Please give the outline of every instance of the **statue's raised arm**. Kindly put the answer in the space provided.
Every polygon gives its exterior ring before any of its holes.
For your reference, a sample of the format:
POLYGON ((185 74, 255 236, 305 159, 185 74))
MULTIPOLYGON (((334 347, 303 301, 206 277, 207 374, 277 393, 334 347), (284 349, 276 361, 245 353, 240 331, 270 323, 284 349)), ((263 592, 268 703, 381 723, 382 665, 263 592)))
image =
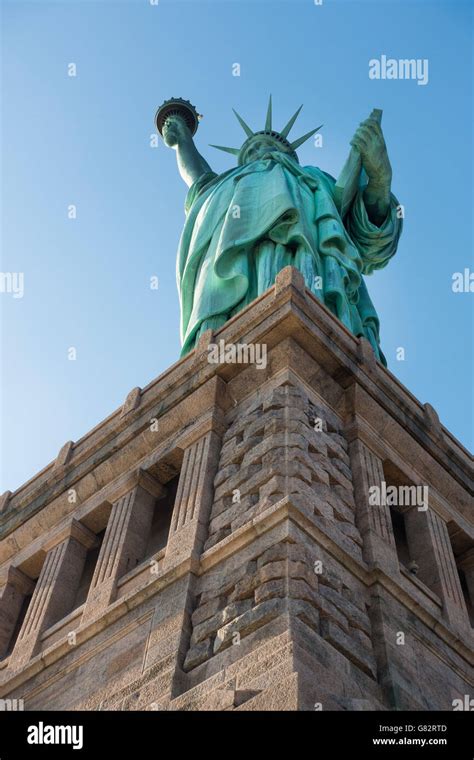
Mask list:
POLYGON ((212 169, 196 148, 193 138, 197 128, 199 116, 193 106, 187 101, 180 99, 173 99, 164 103, 158 110, 155 119, 157 127, 166 145, 176 151, 178 169, 183 180, 190 187, 203 175, 212 173, 212 169))

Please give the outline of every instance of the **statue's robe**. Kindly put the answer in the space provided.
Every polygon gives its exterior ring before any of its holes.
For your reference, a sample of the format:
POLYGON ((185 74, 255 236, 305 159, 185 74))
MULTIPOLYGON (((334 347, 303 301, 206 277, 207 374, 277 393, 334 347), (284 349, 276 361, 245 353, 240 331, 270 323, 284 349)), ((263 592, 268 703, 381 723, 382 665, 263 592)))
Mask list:
POLYGON ((177 264, 177 279, 181 305, 181 322, 182 356, 193 348, 198 337, 208 328, 216 329, 272 285, 278 272, 287 265, 293 265, 303 274, 307 287, 357 336, 365 336, 370 342, 378 359, 386 364, 379 345, 379 321, 362 276, 385 266, 396 250, 402 222, 397 213, 398 201, 392 195, 390 209, 384 223, 379 227, 370 222, 364 205, 362 186, 357 194, 345 219, 341 220, 333 199, 335 180, 316 167, 302 167, 287 154, 273 152, 266 157, 218 175, 211 173, 201 176, 189 189, 185 206, 187 217, 180 241, 177 264))

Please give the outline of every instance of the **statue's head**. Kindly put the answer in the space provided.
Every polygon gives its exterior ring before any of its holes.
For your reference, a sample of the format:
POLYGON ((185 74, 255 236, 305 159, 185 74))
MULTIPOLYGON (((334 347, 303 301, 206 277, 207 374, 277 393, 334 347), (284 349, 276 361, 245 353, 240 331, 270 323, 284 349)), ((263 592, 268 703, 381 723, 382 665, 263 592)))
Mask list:
POLYGON ((291 143, 287 137, 302 107, 299 108, 280 133, 272 129, 272 101, 270 96, 267 113, 265 129, 254 133, 235 110, 233 110, 239 122, 247 135, 247 139, 240 149, 215 145, 211 146, 238 156, 238 164, 243 165, 258 160, 270 152, 282 152, 289 155, 292 159, 298 162, 298 157, 295 150, 320 129, 322 125, 314 129, 291 143))
POLYGON ((292 157, 295 161, 299 161, 296 152, 291 148, 291 144, 286 140, 281 138, 278 132, 272 132, 268 133, 263 131, 256 133, 245 141, 240 150, 238 156, 238 164, 242 165, 259 159, 270 152, 281 152, 286 153, 292 157))

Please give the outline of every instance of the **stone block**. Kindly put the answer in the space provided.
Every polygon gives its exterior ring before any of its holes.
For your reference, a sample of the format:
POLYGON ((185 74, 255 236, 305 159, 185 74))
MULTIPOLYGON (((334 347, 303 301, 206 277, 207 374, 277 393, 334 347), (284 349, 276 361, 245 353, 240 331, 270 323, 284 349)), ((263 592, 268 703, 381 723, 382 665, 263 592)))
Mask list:
POLYGON ((344 654, 353 664, 364 672, 375 678, 377 670, 375 660, 372 654, 363 647, 353 638, 346 633, 337 625, 331 621, 325 619, 321 621, 321 631, 323 638, 344 654))
POLYGON ((191 646, 186 655, 183 667, 186 672, 196 667, 207 660, 212 656, 212 642, 210 637, 191 646))
POLYGON ((222 649, 232 645, 234 635, 238 633, 238 641, 242 637, 246 636, 267 623, 285 610, 284 605, 280 599, 271 599, 262 603, 249 610, 218 630, 213 649, 214 653, 218 652, 222 649))

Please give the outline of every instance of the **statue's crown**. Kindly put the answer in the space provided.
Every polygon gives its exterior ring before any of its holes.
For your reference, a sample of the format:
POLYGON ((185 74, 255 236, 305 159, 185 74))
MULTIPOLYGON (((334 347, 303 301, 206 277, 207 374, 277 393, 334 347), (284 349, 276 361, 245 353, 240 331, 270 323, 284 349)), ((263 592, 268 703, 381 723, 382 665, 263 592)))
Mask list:
POLYGON ((238 163, 243 165, 245 154, 250 144, 261 135, 265 135, 271 138, 281 145, 283 151, 291 155, 294 160, 299 161, 295 150, 318 131, 322 125, 312 130, 296 140, 291 142, 287 139, 288 135, 302 108, 301 105, 285 126, 280 132, 274 130, 272 126, 272 98, 270 94, 267 112, 265 126, 263 130, 254 132, 246 123, 238 113, 233 109, 235 115, 247 135, 247 139, 240 148, 236 148, 214 145, 210 146, 237 156, 238 156, 238 163))

